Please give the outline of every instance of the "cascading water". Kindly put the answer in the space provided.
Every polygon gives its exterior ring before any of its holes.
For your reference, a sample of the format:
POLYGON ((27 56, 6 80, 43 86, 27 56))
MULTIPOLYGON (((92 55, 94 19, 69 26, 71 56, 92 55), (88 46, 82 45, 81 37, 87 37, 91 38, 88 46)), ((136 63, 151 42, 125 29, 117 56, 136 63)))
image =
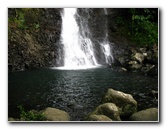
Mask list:
MULTIPOLYGON (((108 24, 106 19, 105 30, 105 37, 103 43, 101 44, 102 48, 105 58, 106 64, 109 64, 113 62, 113 57, 111 53, 111 50, 108 38, 108 33, 107 24, 108 24)), ((104 14, 107 15, 108 15, 107 9, 105 7, 104 9, 104 14)))
MULTIPOLYGON (((78 8, 64 8, 64 9, 61 15, 62 17, 62 22, 61 39, 61 43, 63 46, 63 65, 59 68, 68 69, 76 69, 89 68, 101 66, 96 58, 96 53, 94 52, 98 52, 100 54, 104 54, 105 58, 105 64, 111 64, 110 57, 112 58, 111 51, 108 40, 108 31, 106 30, 106 35, 102 43, 100 43, 101 51, 95 51, 94 48, 96 48, 92 45, 96 45, 92 42, 92 39, 91 32, 88 26, 88 22, 87 17, 84 17, 84 18, 78 14, 77 9, 78 8)), ((86 13, 88 12, 88 9, 85 9, 86 13)), ((105 29, 108 29, 106 27, 105 25, 105 29)), ((88 13, 88 17, 90 17, 89 15, 88 13)))
MULTIPOLYGON (((90 67, 98 65, 97 63, 94 55, 92 43, 89 37, 84 35, 80 35, 80 32, 79 27, 77 23, 76 18, 80 16, 77 13, 77 9, 75 8, 65 8, 63 13, 62 16, 62 33, 61 35, 62 43, 64 46, 64 67, 71 68, 75 68, 80 67, 78 68, 85 67, 90 67)), ((84 29, 86 29, 85 27, 84 29)), ((82 31, 84 31, 83 29, 82 31)))

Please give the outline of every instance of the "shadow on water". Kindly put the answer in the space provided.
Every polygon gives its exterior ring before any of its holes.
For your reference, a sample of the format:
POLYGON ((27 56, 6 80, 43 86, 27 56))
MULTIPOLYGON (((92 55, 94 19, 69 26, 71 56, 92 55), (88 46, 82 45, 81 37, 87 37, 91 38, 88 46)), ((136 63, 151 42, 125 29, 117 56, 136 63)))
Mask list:
POLYGON ((121 73, 113 71, 108 68, 100 68, 84 70, 60 70, 45 68, 47 69, 28 70, 28 71, 9 73, 8 82, 8 111, 9 117, 19 117, 19 112, 17 108, 18 105, 22 105, 27 111, 32 109, 39 110, 43 109, 47 107, 53 107, 58 108, 67 112, 68 112, 72 119, 76 121, 83 120, 83 118, 97 106, 101 104, 101 100, 108 88, 111 88, 132 94, 137 101, 139 110, 150 107, 157 107, 158 105, 157 101, 155 101, 147 94, 152 90, 158 90, 158 79, 141 75, 135 73, 123 72, 121 73))

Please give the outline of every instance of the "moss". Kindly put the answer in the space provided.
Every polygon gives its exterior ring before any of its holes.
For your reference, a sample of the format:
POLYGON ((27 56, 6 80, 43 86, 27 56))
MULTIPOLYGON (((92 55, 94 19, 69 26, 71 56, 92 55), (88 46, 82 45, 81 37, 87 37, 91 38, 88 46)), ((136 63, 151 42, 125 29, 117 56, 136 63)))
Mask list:
POLYGON ((122 109, 124 110, 121 110, 121 115, 125 114, 126 115, 130 115, 136 112, 137 110, 138 109, 134 106, 130 105, 125 105, 122 109))

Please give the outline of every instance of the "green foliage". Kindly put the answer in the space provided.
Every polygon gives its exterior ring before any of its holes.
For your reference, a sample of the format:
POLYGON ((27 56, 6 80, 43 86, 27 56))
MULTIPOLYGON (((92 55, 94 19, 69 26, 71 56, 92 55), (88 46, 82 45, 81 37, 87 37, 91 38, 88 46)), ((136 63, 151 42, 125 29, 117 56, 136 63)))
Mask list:
POLYGON ((28 27, 25 25, 25 21, 24 14, 21 12, 19 12, 18 15, 18 17, 14 19, 16 21, 14 21, 18 26, 18 28, 22 29, 26 29, 28 27))
POLYGON ((9 29, 14 28, 16 28, 24 30, 31 30, 38 31, 38 30, 40 27, 39 21, 40 13, 41 9, 27 8, 19 8, 15 9, 15 16, 11 17, 8 18, 8 21, 9 29))
POLYGON ((36 29, 38 29, 40 27, 39 23, 35 24, 34 24, 36 29))
POLYGON ((124 19, 122 17, 118 16, 115 20, 117 26, 121 26, 125 24, 124 19))
POLYGON ((154 22, 153 22, 149 20, 153 17, 153 13, 155 12, 152 12, 148 9, 141 9, 145 12, 142 13, 135 9, 131 9, 132 19, 132 35, 133 37, 131 38, 133 42, 134 41, 138 43, 147 44, 151 45, 150 44, 158 43, 158 24, 154 22))
POLYGON ((41 121, 45 120, 45 118, 43 114, 41 113, 35 112, 35 113, 31 111, 25 111, 25 110, 22 106, 18 106, 18 107, 20 111, 20 116, 21 120, 26 121, 41 121))
POLYGON ((128 39, 132 42, 142 46, 143 45, 152 45, 156 43, 158 43, 158 11, 157 9, 139 8, 132 8, 128 9, 128 14, 124 16, 118 17, 117 16, 116 22, 119 28, 119 33, 124 36, 129 38, 128 39), (129 17, 128 19, 125 17, 129 17))

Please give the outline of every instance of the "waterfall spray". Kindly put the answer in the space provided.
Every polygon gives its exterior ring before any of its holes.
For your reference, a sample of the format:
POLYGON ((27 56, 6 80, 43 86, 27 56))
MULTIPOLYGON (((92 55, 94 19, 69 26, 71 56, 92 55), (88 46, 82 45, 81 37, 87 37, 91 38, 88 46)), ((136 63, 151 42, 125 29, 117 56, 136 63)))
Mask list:
MULTIPOLYGON (((93 47, 91 39, 88 36, 82 35, 80 33, 80 31, 86 31, 84 30, 80 30, 80 29, 76 20, 79 16, 76 8, 65 8, 63 13, 62 16, 62 26, 61 41, 64 46, 64 67, 71 69, 79 67, 79 68, 84 67, 89 67, 96 66, 98 65, 94 55, 93 47)), ((85 32, 81 32, 83 35, 84 33, 85 32)), ((84 29, 86 29, 85 27, 84 29)))
MULTIPOLYGON (((64 8, 64 9, 61 15, 62 17, 62 22, 61 39, 61 43, 63 46, 63 61, 64 63, 61 68, 66 69, 76 69, 89 68, 96 67, 100 66, 95 56, 94 44, 91 39, 91 33, 88 24, 88 20, 87 16, 86 18, 81 17, 77 11, 77 8, 64 8)), ((106 35, 104 38, 104 39, 103 43, 100 44, 102 48, 102 52, 105 56, 105 62, 110 64, 109 59, 111 55, 111 51, 108 40, 108 31, 106 30, 106 35)), ((85 12, 88 16, 89 18, 90 16, 88 13, 89 9, 86 9, 85 12)), ((104 28, 107 29, 106 27, 104 28)))

